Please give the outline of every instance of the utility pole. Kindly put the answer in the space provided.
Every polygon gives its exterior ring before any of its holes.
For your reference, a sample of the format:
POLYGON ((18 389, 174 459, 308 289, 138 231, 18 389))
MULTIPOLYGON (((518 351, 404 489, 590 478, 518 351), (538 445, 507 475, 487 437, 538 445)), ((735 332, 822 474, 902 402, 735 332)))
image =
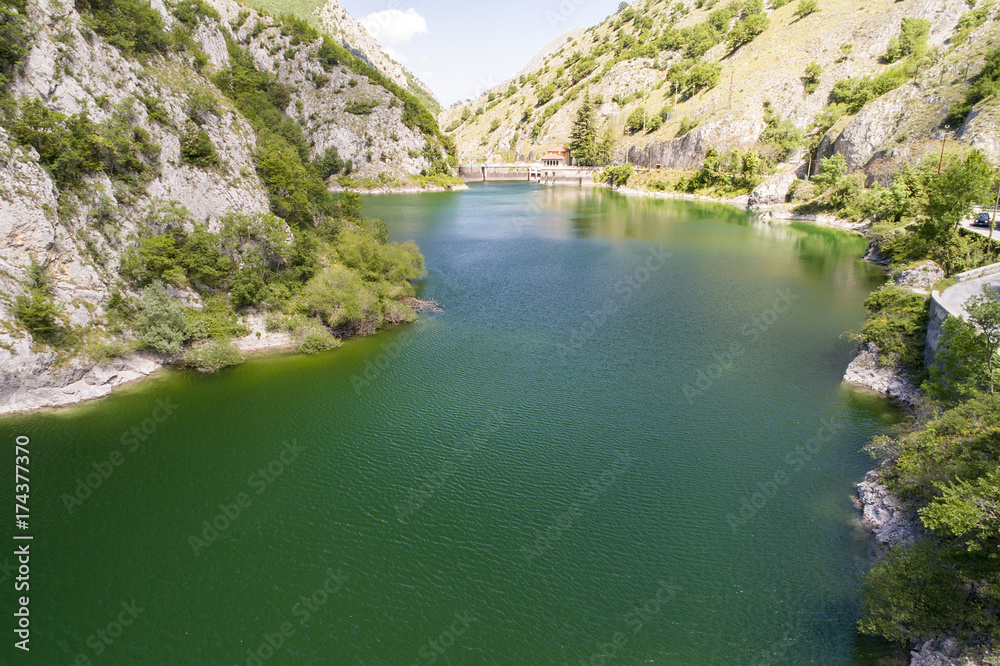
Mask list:
POLYGON ((1000 205, 1000 181, 998 181, 997 196, 990 224, 990 228, 989 241, 992 242, 992 238, 996 223, 997 210, 1000 205))
POLYGON ((942 168, 943 162, 943 158, 945 146, 946 136, 943 136, 942 140, 942 144, 941 151, 939 159, 939 165, 937 170, 937 174, 940 175, 942 168))

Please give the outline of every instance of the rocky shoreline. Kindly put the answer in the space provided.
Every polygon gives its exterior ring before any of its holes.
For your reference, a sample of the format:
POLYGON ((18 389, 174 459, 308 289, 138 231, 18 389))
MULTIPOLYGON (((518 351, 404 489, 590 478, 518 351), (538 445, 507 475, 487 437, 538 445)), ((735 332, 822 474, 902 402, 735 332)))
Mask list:
MULTIPOLYGON (((0 380, 0 417, 54 408, 68 407, 108 396, 121 387, 153 376, 162 369, 181 364, 181 354, 173 356, 144 351, 136 352, 102 363, 96 363, 82 359, 74 359, 63 366, 57 365, 57 355, 53 352, 34 354, 29 349, 27 354, 12 357, 16 359, 27 359, 29 363, 13 368, 5 367, 0 349, 0 367, 4 371, 0 380)), ((243 356, 269 353, 290 353, 298 346, 293 334, 286 331, 269 331, 263 314, 251 314, 244 318, 243 323, 249 331, 247 335, 232 341, 243 356)), ((436 302, 409 298, 404 303, 419 313, 444 311, 436 302)))

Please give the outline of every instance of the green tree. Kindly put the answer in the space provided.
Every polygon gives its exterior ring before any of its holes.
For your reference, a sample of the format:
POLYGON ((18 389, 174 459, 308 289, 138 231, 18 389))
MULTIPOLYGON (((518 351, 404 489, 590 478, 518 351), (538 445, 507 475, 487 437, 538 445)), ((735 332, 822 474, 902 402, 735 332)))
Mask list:
POLYGON ((644 106, 639 106, 630 114, 626 122, 625 131, 630 134, 636 134, 645 130, 649 115, 644 106))
POLYGON ((692 67, 689 74, 689 82, 694 93, 714 88, 718 83, 721 71, 721 65, 709 62, 700 62, 692 67))
POLYGON ((62 311, 61 307, 52 299, 49 278, 45 276, 41 265, 33 261, 28 271, 28 288, 26 294, 18 296, 15 301, 12 314, 37 341, 53 342, 59 332, 58 318, 62 311))
POLYGON ((990 289, 988 293, 974 296, 967 301, 965 305, 970 323, 977 329, 977 355, 987 368, 988 374, 987 392, 992 395, 995 391, 995 367, 1000 346, 1000 291, 990 289))
POLYGON ((820 76, 822 73, 823 69, 816 61, 812 61, 805 69, 805 74, 802 78, 805 94, 813 94, 818 88, 820 83, 820 76))
POLYGON ((987 199, 991 183, 992 168, 980 151, 974 150, 963 159, 955 159, 939 174, 930 179, 927 188, 927 202, 924 209, 926 220, 920 227, 920 234, 943 248, 950 237, 955 234, 961 220, 972 212, 974 203, 987 199))
POLYGON ((595 163, 598 165, 606 165, 611 163, 614 159, 615 143, 615 139, 609 128, 598 144, 595 156, 595 163))
POLYGON ((889 640, 907 643, 940 635, 962 624, 965 612, 964 601, 967 596, 962 580, 956 571, 942 562, 939 550, 929 539, 921 539, 914 547, 901 546, 890 549, 865 577, 863 588, 862 619, 858 622, 861 633, 881 636, 889 640))
POLYGON ((577 113, 570 135, 570 148, 575 163, 582 166, 594 166, 597 162, 597 140, 596 115, 588 93, 584 99, 577 113))
POLYGON ((793 15, 799 19, 804 18, 816 12, 820 11, 817 0, 800 0, 793 15))
POLYGON ((553 99, 556 92, 556 87, 552 84, 548 84, 540 90, 538 94, 536 106, 543 106, 553 99))
POLYGON ((165 354, 174 354, 180 351, 187 337, 184 313, 184 307, 178 298, 170 295, 162 282, 156 281, 143 290, 140 297, 137 317, 135 325, 143 346, 165 354))

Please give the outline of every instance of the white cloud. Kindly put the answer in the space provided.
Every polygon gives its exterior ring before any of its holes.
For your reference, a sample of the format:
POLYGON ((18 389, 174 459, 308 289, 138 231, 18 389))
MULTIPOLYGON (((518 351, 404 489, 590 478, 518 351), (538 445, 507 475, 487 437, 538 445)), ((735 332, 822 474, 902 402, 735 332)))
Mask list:
POLYGON ((391 58, 397 62, 401 64, 405 64, 408 59, 404 54, 389 46, 386 45, 382 47, 385 53, 391 58))
POLYGON ((397 9, 389 9, 367 15, 361 21, 370 34, 380 41, 399 44, 411 40, 415 35, 428 33, 427 20, 412 8, 405 11, 397 9))

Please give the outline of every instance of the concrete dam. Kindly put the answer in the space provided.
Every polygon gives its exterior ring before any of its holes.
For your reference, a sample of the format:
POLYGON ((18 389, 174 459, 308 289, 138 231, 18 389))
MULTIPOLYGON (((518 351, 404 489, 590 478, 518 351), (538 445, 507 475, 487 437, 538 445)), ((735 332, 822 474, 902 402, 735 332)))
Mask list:
POLYGON ((533 182, 545 185, 565 185, 588 186, 594 185, 594 174, 600 172, 599 168, 564 166, 547 166, 523 163, 514 163, 510 164, 468 164, 459 166, 459 176, 466 182, 533 182))

